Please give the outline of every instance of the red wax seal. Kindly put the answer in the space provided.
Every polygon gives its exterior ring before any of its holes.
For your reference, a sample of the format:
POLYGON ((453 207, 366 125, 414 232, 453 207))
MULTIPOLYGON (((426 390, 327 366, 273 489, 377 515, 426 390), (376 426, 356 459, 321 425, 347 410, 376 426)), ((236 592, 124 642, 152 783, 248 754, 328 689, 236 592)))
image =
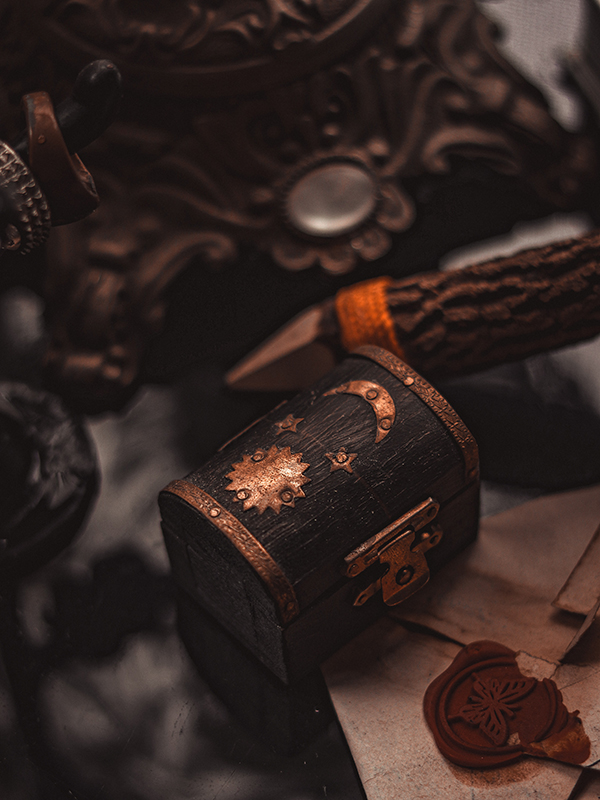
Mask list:
POLYGON ((586 762, 590 753, 590 743, 577 712, 569 712, 563 704, 561 692, 552 680, 526 677, 519 670, 515 652, 496 642, 480 641, 463 647, 449 667, 429 685, 424 697, 424 713, 437 745, 444 756, 457 765, 474 768, 494 767, 512 762, 525 754, 545 757, 576 764, 586 762))

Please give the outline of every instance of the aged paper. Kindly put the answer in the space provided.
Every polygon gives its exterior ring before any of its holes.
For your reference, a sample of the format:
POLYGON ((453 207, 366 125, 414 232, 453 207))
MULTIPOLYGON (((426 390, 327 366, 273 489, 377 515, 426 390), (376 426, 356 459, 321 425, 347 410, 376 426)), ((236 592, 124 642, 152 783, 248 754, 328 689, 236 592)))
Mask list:
POLYGON ((558 661, 569 647, 583 623, 581 616, 556 609, 552 603, 578 563, 600 521, 600 486, 539 498, 482 521, 477 541, 463 554, 446 566, 424 589, 393 611, 398 619, 422 624, 464 644, 480 639, 496 640, 514 650, 522 650, 549 661, 558 661))
POLYGON ((600 596, 600 527, 598 527, 579 561, 569 576, 553 602, 555 607, 575 613, 587 615, 598 603, 600 596))
POLYGON ((424 719, 422 710, 423 696, 429 683, 449 665, 460 648, 455 644, 422 634, 410 633, 392 619, 383 619, 354 640, 325 664, 323 670, 336 711, 353 755, 368 800, 493 800, 526 800, 567 800, 578 781, 582 769, 561 763, 526 757, 516 764, 489 770, 474 770, 453 766, 439 753, 424 719))
POLYGON ((438 797, 475 800, 534 797, 538 800, 573 800, 597 784, 581 768, 528 756, 512 766, 480 771, 455 767, 441 756, 425 723, 422 711, 423 694, 431 681, 448 666, 462 645, 481 639, 493 639, 519 652, 518 661, 524 674, 554 679, 569 710, 578 709, 592 745, 590 757, 583 766, 597 768, 600 760, 600 624, 593 608, 582 610, 596 590, 597 571, 586 562, 585 552, 595 558, 594 534, 600 519, 600 486, 537 499, 482 521, 479 539, 470 549, 443 569, 427 587, 351 643, 325 664, 324 672, 336 710, 354 756, 369 800, 394 800, 438 797), (584 597, 577 614, 551 605, 564 585, 569 587, 570 596, 584 597))

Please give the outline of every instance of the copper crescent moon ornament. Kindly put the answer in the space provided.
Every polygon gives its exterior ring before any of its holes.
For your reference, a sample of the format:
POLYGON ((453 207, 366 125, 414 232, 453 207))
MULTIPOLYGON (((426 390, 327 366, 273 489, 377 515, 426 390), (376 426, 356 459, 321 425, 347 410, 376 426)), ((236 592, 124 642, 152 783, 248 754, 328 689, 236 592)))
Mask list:
POLYGON ((341 385, 324 393, 324 397, 339 394, 351 394, 361 397, 367 401, 374 411, 376 416, 377 430, 375 443, 379 443, 389 432, 394 423, 396 415, 396 409, 394 401, 388 391, 380 385, 374 382, 362 380, 355 380, 341 385))

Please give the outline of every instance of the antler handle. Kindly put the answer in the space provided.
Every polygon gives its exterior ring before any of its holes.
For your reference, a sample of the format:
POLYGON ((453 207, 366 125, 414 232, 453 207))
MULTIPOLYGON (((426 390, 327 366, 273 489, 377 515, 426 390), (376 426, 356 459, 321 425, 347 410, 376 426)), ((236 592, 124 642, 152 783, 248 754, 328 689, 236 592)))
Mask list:
POLYGON ((384 336, 386 346, 428 377, 449 377, 476 371, 590 338, 600 333, 600 232, 596 231, 583 237, 555 243, 459 270, 415 275, 401 280, 379 279, 342 290, 336 297, 335 304, 342 342, 348 350, 365 343, 381 344, 384 336), (356 319, 373 319, 371 323, 356 336, 356 319))

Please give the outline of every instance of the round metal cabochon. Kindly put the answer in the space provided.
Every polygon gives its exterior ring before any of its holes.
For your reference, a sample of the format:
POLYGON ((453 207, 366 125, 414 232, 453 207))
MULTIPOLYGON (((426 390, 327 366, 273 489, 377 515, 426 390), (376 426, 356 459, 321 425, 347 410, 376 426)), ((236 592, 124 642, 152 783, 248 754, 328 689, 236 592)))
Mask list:
POLYGON ((360 164, 344 162, 321 164, 303 175, 294 185, 287 195, 286 209, 289 222, 298 230, 306 234, 319 237, 334 237, 350 232, 370 217, 375 208, 377 200, 377 189, 374 179, 360 164))

